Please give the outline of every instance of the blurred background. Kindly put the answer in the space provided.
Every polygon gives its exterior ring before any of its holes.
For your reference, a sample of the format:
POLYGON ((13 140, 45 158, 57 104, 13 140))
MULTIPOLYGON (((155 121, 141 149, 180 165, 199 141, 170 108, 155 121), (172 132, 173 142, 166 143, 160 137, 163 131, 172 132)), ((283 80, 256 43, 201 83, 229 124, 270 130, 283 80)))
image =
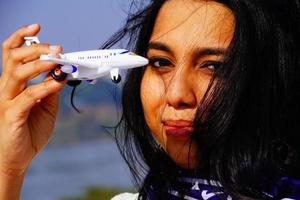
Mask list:
MULTIPOLYGON (((56 200, 109 199, 114 193, 133 190, 129 172, 117 149, 111 134, 115 129, 109 127, 115 126, 121 114, 120 107, 120 99, 121 87, 112 84, 109 77, 98 80, 96 85, 83 84, 78 88, 75 99, 75 105, 82 111, 81 115, 75 112, 70 103, 71 87, 66 87, 63 91, 61 96, 60 109, 55 130, 47 147, 33 161, 28 171, 23 187, 21 200, 56 200)), ((31 0, 0 0, 0 38, 1 42, 19 27, 38 22, 42 28, 38 35, 41 42, 53 44, 60 44, 66 52, 97 49, 116 31, 125 23, 131 0, 31 0)), ((38 77, 34 82, 40 82, 43 77, 38 77)))

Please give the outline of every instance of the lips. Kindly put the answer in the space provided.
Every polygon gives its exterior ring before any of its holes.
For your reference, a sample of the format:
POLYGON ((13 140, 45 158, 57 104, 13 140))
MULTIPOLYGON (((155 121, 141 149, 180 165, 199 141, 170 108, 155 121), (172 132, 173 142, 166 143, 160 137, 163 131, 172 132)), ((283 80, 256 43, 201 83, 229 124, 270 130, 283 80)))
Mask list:
POLYGON ((193 123, 192 121, 182 120, 165 120, 167 121, 163 121, 164 129, 165 127, 165 132, 167 136, 176 137, 188 137, 192 134, 193 130, 193 123))

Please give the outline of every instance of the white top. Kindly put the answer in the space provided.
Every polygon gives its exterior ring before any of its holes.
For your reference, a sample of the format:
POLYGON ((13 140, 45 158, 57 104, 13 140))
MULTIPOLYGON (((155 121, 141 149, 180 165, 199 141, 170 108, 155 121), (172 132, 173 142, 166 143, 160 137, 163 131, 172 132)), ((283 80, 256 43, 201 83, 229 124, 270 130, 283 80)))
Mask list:
POLYGON ((110 200, 138 200, 138 197, 139 193, 134 193, 136 194, 130 193, 122 193, 120 194, 115 196, 110 200))

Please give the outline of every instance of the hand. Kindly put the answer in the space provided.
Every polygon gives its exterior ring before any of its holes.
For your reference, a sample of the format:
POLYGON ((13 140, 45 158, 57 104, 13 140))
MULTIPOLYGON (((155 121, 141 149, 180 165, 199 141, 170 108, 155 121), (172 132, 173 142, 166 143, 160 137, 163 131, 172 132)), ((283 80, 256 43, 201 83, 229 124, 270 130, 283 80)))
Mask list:
POLYGON ((54 80, 48 75, 42 83, 28 86, 27 82, 35 77, 56 67, 56 64, 39 60, 40 54, 58 54, 63 50, 58 46, 52 46, 45 44, 36 44, 29 46, 23 46, 25 36, 34 36, 39 32, 40 26, 36 24, 30 26, 21 28, 11 35, 8 39, 3 42, 2 49, 2 74, 0 78, 0 169, 0 173, 13 174, 23 174, 36 154, 41 151, 48 141, 54 127, 55 122, 58 109, 58 103, 59 93, 67 81, 59 82, 54 80))

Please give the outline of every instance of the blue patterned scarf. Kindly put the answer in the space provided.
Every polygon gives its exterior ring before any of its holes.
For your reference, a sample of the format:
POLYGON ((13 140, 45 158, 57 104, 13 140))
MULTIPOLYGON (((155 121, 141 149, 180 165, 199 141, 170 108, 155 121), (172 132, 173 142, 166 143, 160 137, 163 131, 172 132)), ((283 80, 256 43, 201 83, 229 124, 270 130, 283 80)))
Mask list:
MULTIPOLYGON (((179 171, 180 176, 179 179, 180 183, 180 187, 184 192, 183 196, 177 189, 170 188, 167 195, 169 200, 177 200, 181 199, 188 200, 232 200, 232 197, 223 193, 221 184, 217 181, 209 180, 202 178, 198 175, 192 174, 188 172, 184 171, 179 171)), ((265 195, 272 199, 291 200, 300 200, 300 180, 296 180, 288 177, 281 177, 275 185, 269 186, 266 187, 265 195)), ((159 184, 152 184, 148 190, 148 194, 151 200, 157 200, 157 191, 159 191, 159 184)))

